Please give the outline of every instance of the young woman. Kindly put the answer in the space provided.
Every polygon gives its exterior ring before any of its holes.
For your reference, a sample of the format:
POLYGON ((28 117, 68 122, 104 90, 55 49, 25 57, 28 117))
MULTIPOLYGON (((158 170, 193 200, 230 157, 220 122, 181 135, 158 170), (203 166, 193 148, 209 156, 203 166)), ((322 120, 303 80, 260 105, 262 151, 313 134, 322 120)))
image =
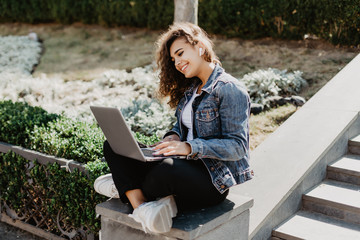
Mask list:
POLYGON ((160 83, 159 92, 161 97, 168 97, 170 106, 176 109, 177 122, 171 131, 166 134, 160 143, 155 144, 156 154, 161 154, 170 157, 160 162, 150 162, 145 163, 120 156, 114 153, 106 141, 104 145, 104 155, 112 173, 101 177, 94 184, 96 191, 110 197, 119 197, 124 202, 129 202, 135 210, 130 216, 142 224, 145 231, 158 232, 166 232, 170 230, 172 223, 172 218, 180 211, 211 206, 222 202, 226 197, 230 187, 244 182, 252 178, 252 173, 249 167, 249 129, 248 124, 250 112, 250 100, 245 88, 234 78, 225 72, 213 50, 213 45, 205 32, 198 26, 188 23, 175 23, 158 39, 157 62, 160 72, 160 83), (171 158, 172 155, 184 155, 187 159, 171 158))

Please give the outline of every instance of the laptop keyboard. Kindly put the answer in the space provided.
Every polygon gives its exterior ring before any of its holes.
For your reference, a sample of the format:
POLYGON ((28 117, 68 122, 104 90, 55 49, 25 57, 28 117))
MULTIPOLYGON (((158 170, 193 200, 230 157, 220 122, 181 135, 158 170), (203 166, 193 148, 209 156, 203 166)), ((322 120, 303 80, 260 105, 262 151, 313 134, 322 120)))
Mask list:
POLYGON ((145 157, 156 157, 154 156, 159 157, 163 157, 164 155, 162 154, 158 155, 154 155, 152 154, 156 151, 146 148, 142 148, 141 150, 143 153, 145 157))

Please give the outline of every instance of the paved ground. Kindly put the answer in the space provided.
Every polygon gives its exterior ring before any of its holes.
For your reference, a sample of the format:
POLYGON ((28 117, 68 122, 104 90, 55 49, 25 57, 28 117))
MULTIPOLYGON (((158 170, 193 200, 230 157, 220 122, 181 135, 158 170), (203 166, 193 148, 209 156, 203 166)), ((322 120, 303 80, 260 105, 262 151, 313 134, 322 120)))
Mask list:
POLYGON ((43 240, 42 238, 35 236, 30 233, 24 231, 2 222, 0 222, 0 240, 43 240))

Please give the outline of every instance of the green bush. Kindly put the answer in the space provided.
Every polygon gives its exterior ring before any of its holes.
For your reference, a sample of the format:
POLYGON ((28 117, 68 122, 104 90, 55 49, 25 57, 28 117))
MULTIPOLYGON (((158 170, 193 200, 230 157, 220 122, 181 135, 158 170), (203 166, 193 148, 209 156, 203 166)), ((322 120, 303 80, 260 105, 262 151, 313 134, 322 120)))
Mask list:
MULTIPOLYGON (((99 203, 105 201, 106 197, 97 194, 92 187, 96 178, 110 172, 107 163, 100 160, 102 156, 102 145, 104 141, 104 137, 99 127, 95 123, 90 124, 71 119, 61 115, 50 114, 39 107, 32 107, 25 103, 5 101, 0 103, 0 135, 2 141, 30 148, 44 153, 85 163, 86 174, 75 168, 71 173, 57 163, 42 165, 35 161, 31 162, 24 158, 12 152, 0 153, 0 206, 8 205, 19 217, 26 212, 35 212, 48 218, 46 228, 55 234, 62 235, 56 223, 57 215, 61 215, 61 226, 65 226, 71 229, 81 229, 87 233, 97 234, 100 229, 100 221, 96 217, 95 206, 99 203), (36 201, 36 209, 31 209, 35 204, 29 204, 29 201, 36 201)), ((145 144, 151 144, 160 140, 156 135, 147 136, 136 132, 135 138, 145 144)))
POLYGON ((302 71, 287 72, 287 70, 282 71, 277 69, 271 68, 267 69, 261 69, 243 76, 240 81, 244 83, 247 88, 249 94, 252 102, 264 105, 267 107, 270 107, 269 97, 274 96, 288 96, 295 95, 300 92, 301 89, 307 86, 307 82, 302 77, 302 71))
MULTIPOLYGON (((97 124, 78 121, 61 115, 51 114, 39 107, 31 107, 27 103, 6 101, 0 101, 0 141, 6 142, 12 144, 17 145, 51 155, 77 161, 81 163, 91 162, 102 158, 103 154, 102 149, 105 138, 101 130, 97 124)), ((159 140, 158 136, 154 135, 146 136, 140 133, 134 133, 135 138, 140 142, 147 144, 151 144, 159 140)))
POLYGON ((103 154, 102 151, 102 147, 105 139, 101 130, 96 124, 92 123, 93 124, 77 121, 63 116, 45 126, 35 126, 30 137, 31 144, 30 148, 38 151, 59 157, 70 159, 83 163, 94 161, 102 158, 103 154))
POLYGON ((0 153, 0 200, 5 201, 10 208, 14 210, 18 210, 24 208, 25 204, 24 200, 27 196, 25 191, 22 189, 28 185, 27 177, 26 173, 27 171, 28 161, 20 157, 11 151, 10 153, 6 154, 0 153))
POLYGON ((22 103, 18 102, 14 103, 11 101, 2 101, 0 104, 0 141, 7 142, 12 144, 19 145, 24 147, 28 147, 31 133, 35 126, 40 126, 44 127, 50 122, 58 118, 59 116, 55 114, 50 114, 45 111, 39 107, 34 107, 30 106, 26 103, 22 103))
MULTIPOLYGON (((106 200, 106 197, 98 194, 94 191, 93 186, 94 180, 99 176, 110 172, 105 163, 100 162, 92 163, 92 166, 88 168, 88 176, 76 169, 72 172, 68 172, 56 163, 45 165, 41 165, 34 161, 30 166, 30 162, 22 157, 12 152, 8 153, 0 153, 0 206, 5 203, 19 216, 24 215, 24 212, 33 212, 39 220, 44 216, 47 223, 47 227, 52 233, 60 235, 61 233, 56 224, 56 220, 59 212, 62 218, 60 225, 77 229, 81 228, 85 231, 96 234, 100 229, 100 221, 96 218, 95 205, 106 200), (36 207, 32 204, 28 204, 30 199, 36 201, 36 207)), ((29 219, 29 216, 24 217, 29 219)))

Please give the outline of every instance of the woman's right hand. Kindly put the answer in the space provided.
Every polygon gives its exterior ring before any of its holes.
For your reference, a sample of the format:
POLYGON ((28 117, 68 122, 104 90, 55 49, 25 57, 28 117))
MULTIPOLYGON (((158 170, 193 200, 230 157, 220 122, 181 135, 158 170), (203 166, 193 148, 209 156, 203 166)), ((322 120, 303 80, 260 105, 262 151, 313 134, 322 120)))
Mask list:
POLYGON ((171 134, 173 135, 169 135, 164 138, 163 139, 163 140, 158 142, 151 145, 150 146, 150 147, 154 147, 164 142, 173 141, 180 141, 180 137, 176 134, 171 134))

